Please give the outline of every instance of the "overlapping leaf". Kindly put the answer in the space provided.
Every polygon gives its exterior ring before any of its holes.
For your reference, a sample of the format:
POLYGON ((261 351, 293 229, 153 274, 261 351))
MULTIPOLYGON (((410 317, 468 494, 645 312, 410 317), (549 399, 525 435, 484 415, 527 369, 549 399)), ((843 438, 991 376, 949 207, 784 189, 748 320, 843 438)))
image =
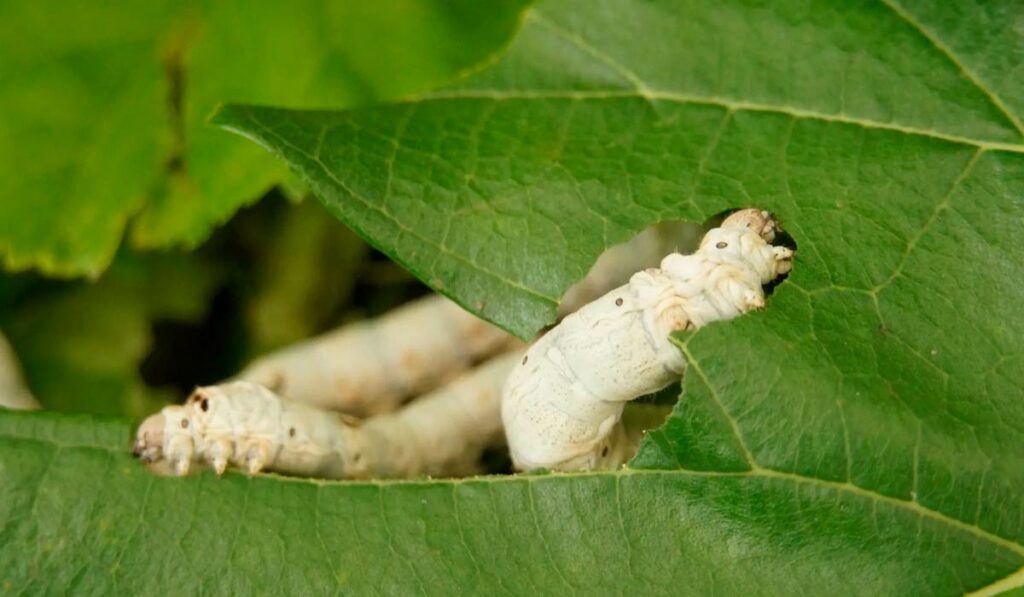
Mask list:
POLYGON ((39 547, 9 575, 20 589, 44 589, 75 580, 90 590, 160 591, 187 569, 186 589, 239 590, 268 586, 370 592, 610 592, 947 594, 1024 585, 1024 386, 1024 321, 1013 315, 1024 297, 1019 226, 1024 217, 1024 154, 1016 89, 1020 88, 1020 9, 1009 3, 949 8, 946 3, 725 2, 552 0, 538 5, 503 61, 454 89, 404 104, 334 114, 232 106, 217 118, 271 149, 302 174, 333 212, 432 284, 487 317, 526 337, 550 319, 559 296, 605 247, 662 218, 701 219, 727 208, 753 204, 777 211, 800 246, 794 273, 774 294, 767 310, 678 339, 690 365, 682 401, 664 428, 650 435, 630 469, 608 473, 401 484, 322 484, 236 477, 182 482, 148 477, 116 449, 123 427, 86 439, 88 424, 36 417, 2 417, 0 470, 12 471, 1 512, 12 545, 39 547), (66 509, 83 471, 103 471, 96 499, 80 511, 66 509), (81 574, 61 565, 85 540, 88 554, 81 574))

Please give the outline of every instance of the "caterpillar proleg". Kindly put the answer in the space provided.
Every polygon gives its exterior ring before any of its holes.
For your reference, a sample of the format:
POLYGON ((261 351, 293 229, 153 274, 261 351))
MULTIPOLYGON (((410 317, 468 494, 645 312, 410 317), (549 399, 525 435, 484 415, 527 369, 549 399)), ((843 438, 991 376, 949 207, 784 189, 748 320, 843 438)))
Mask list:
POLYGON ((274 352, 257 360, 238 375, 238 379, 259 384, 288 399, 324 409, 360 416, 368 416, 392 411, 410 398, 437 387, 479 361, 513 346, 516 342, 509 334, 467 312, 450 300, 439 295, 432 295, 400 307, 376 320, 345 325, 337 330, 274 352))
POLYGON ((668 254, 659 266, 633 274, 628 283, 595 300, 565 319, 530 347, 508 378, 503 393, 502 418, 514 465, 519 469, 585 470, 618 466, 632 453, 624 444, 627 435, 620 421, 625 403, 678 381, 686 366, 680 351, 669 341, 670 332, 701 327, 713 321, 729 319, 765 305, 762 285, 791 270, 791 249, 771 245, 778 227, 768 212, 747 208, 733 214, 703 237, 698 251, 690 255, 668 254))
POLYGON ((483 449, 502 441, 500 409, 502 385, 509 371, 523 354, 516 351, 493 359, 454 381, 393 413, 377 416, 364 421, 281 398, 263 386, 243 380, 197 389, 184 405, 165 407, 159 414, 149 417, 138 429, 134 453, 146 462, 168 461, 176 475, 186 475, 196 462, 208 463, 221 475, 229 465, 240 467, 253 474, 265 470, 294 475, 335 479, 406 478, 421 476, 459 476, 475 473, 483 449))
POLYGON ((27 387, 22 376, 15 353, 2 333, 0 333, 0 407, 15 409, 37 409, 41 407, 27 387))

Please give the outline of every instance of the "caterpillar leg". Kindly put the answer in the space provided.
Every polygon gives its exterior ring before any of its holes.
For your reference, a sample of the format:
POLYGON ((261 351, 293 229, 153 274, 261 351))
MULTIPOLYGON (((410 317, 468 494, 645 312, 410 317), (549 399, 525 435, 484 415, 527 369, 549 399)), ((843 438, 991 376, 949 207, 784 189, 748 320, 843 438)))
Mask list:
POLYGON ((186 475, 196 464, 211 465, 220 475, 229 467, 242 468, 252 475, 265 470, 284 474, 337 479, 381 478, 407 478, 426 475, 444 476, 471 473, 483 450, 501 440, 500 398, 502 382, 521 352, 495 358, 470 373, 398 411, 361 421, 333 412, 283 399, 261 385, 240 381, 197 389, 184 405, 167 407, 144 422, 137 432, 134 454, 147 463, 166 463, 173 474, 186 475))
POLYGON ((776 246, 773 250, 775 261, 775 270, 779 276, 788 273, 792 270, 792 262, 794 251, 786 247, 776 246))
POLYGON ((765 305, 765 297, 760 285, 754 286, 731 277, 722 277, 715 281, 714 288, 713 300, 726 306, 722 308, 722 313, 726 313, 732 317, 751 310, 762 309, 765 305))

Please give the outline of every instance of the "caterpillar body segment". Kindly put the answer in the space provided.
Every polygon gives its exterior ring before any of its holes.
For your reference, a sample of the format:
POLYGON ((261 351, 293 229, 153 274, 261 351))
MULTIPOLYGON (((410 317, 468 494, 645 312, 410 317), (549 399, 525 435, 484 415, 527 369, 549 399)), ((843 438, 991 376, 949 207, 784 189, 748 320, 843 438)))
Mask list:
POLYGON ((533 345, 507 379, 503 394, 502 417, 513 461, 518 469, 586 470, 619 466, 631 453, 621 421, 624 403, 658 390, 681 378, 686 362, 668 337, 673 331, 696 328, 714 321, 728 319, 765 305, 762 285, 791 270, 792 250, 768 244, 775 236, 776 224, 767 212, 750 209, 735 213, 705 235, 697 252, 690 255, 670 254, 662 260, 661 267, 638 272, 625 284, 570 315, 533 345))
POLYGON ((0 333, 0 407, 4 408, 29 410, 41 408, 39 404, 28 388, 22 376, 16 356, 13 350, 2 333, 0 333))
POLYGON ((281 398, 267 388, 251 382, 238 381, 197 389, 184 405, 167 407, 141 424, 135 442, 135 455, 147 462, 167 461, 175 474, 186 475, 195 463, 210 463, 219 475, 232 465, 253 474, 266 470, 292 475, 335 479, 408 478, 423 476, 458 476, 475 473, 483 449, 502 442, 500 407, 502 385, 509 371, 522 356, 518 352, 496 357, 462 377, 395 412, 361 421, 342 414, 281 398))
POLYGON ((148 463, 166 459, 171 464, 176 474, 186 475, 195 461, 204 461, 212 465, 220 475, 230 465, 256 472, 270 465, 285 466, 297 474, 324 475, 341 466, 335 459, 336 447, 343 444, 349 430, 337 413, 326 413, 306 405, 282 400, 269 390, 256 384, 240 381, 196 389, 186 404, 166 407, 143 423, 137 434, 135 454, 148 463))
POLYGON ((400 307, 378 319, 346 325, 335 331, 272 353, 257 360, 238 375, 238 379, 263 385, 283 397, 323 409, 334 410, 357 416, 370 416, 395 410, 405 401, 439 386, 483 359, 514 346, 516 341, 507 333, 467 312, 450 300, 439 295, 432 295, 400 307))
POLYGON ((522 356, 523 351, 519 350, 496 357, 442 388, 422 397, 394 414, 367 420, 364 424, 370 453, 373 457, 372 465, 361 470, 362 477, 408 478, 422 476, 463 476, 479 473, 479 462, 484 449, 505 443, 500 414, 502 388, 509 373, 522 356))

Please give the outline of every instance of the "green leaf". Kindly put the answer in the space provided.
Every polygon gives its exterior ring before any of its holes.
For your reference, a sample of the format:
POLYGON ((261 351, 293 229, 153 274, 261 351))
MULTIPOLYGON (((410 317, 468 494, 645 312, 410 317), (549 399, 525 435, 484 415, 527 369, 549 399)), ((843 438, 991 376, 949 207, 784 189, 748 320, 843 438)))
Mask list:
POLYGON ((383 2, 331 2, 308 0, 285 4, 271 0, 201 1, 203 23, 183 58, 185 70, 184 124, 184 166, 189 182, 157 195, 141 216, 132 238, 137 246, 148 247, 179 243, 193 246, 207 237, 213 226, 228 219, 240 205, 253 201, 286 177, 283 166, 251 145, 207 125, 206 119, 221 101, 237 101, 296 107, 347 107, 396 98, 434 86, 452 78, 454 73, 482 60, 506 43, 513 30, 525 0, 503 0, 482 5, 474 1, 390 0, 383 2))
POLYGON ((166 88, 159 55, 176 4, 170 1, 138 2, 123 0, 102 3, 62 0, 54 2, 4 2, 0 7, 0 46, 5 49, 0 71, 0 181, 0 254, 7 269, 37 268, 50 275, 85 274, 96 276, 112 259, 128 216, 139 208, 145 194, 157 179, 170 139, 164 101, 166 88))
MULTIPOLYGON (((843 16, 826 7, 746 10, 736 4, 688 10, 625 3, 623 11, 635 14, 632 31, 619 21, 620 10, 601 11, 581 22, 571 6, 544 5, 531 12, 522 35, 502 63, 456 88, 416 101, 372 109, 330 113, 227 106, 214 121, 256 139, 304 174, 330 210, 429 283, 525 338, 551 321, 559 297, 609 245, 623 241, 656 219, 702 218, 736 205, 754 203, 774 208, 795 227, 816 227, 816 237, 830 238, 819 221, 794 218, 796 210, 839 204, 857 178, 855 158, 863 147, 880 147, 876 160, 889 167, 917 158, 901 154, 903 146, 932 160, 938 174, 905 172, 909 188, 895 195, 910 211, 889 216, 902 206, 888 200, 887 180, 875 181, 861 202, 877 203, 885 223, 840 222, 841 211, 819 215, 833 226, 857 224, 857 233, 884 235, 874 278, 892 270, 900 252, 975 149, 1018 151, 1021 134, 1014 117, 915 26, 885 7, 862 7, 843 16), (812 169, 839 170, 830 197, 821 192, 806 201, 776 175, 777 186, 753 190, 723 171, 772 168, 770 152, 816 150, 823 162, 800 174, 809 187, 819 174, 812 169), (796 49, 770 40, 800 36, 801 61, 789 58, 796 49), (736 43, 716 51, 715 39, 727 28, 736 43), (791 20, 821 23, 815 28, 794 26, 791 20), (754 155, 745 148, 752 142, 762 149, 754 155), (709 74, 707 64, 716 64, 720 75, 709 74)), ((820 263, 821 243, 815 238, 803 255, 820 263)), ((851 287, 869 287, 880 280, 852 279, 851 287)))
POLYGON ((386 98, 392 99, 437 85, 502 48, 515 29, 524 0, 503 0, 482 5, 470 0, 396 0, 340 3, 312 0, 289 4, 261 1, 56 2, 44 5, 28 0, 13 0, 0 6, 0 46, 8 49, 0 66, 0 180, 0 256, 6 269, 37 268, 49 275, 97 275, 109 265, 130 218, 138 215, 130 234, 136 247, 195 246, 243 204, 254 201, 285 177, 285 168, 245 142, 206 126, 205 119, 219 101, 232 100, 294 106, 348 107, 386 98))
MULTIPOLYGON (((974 579, 952 575, 912 593, 968 591, 1010 575, 1006 587, 1024 583, 1020 557, 1024 543, 1024 383, 1024 320, 1013 315, 1024 301, 1019 225, 1024 219, 1024 147, 1021 128, 1022 34, 1005 26, 1024 17, 1021 7, 1009 3, 951 8, 945 3, 881 4, 628 2, 583 3, 553 0, 532 9, 516 42, 499 64, 451 89, 402 104, 345 112, 305 112, 241 106, 224 107, 215 121, 255 140, 295 168, 336 215, 442 292, 525 338, 552 320, 558 298, 604 249, 659 219, 704 219, 729 208, 758 204, 778 214, 799 245, 794 273, 773 295, 768 310, 678 340, 690 364, 681 402, 664 428, 647 438, 633 467, 714 478, 674 492, 651 489, 668 502, 727 510, 705 492, 727 477, 767 481, 781 493, 756 492, 742 521, 721 522, 717 549, 755 537, 771 541, 764 557, 783 557, 793 544, 816 543, 807 555, 828 578, 792 574, 810 592, 859 590, 890 593, 883 585, 937 566, 949 571, 967 561, 951 551, 924 567, 921 544, 906 544, 917 533, 879 521, 878 512, 911 512, 944 528, 985 532, 980 544, 1001 546, 1009 564, 997 572, 999 557, 988 554, 974 579), (867 535, 831 535, 841 519, 867 535), (777 525, 796 525, 795 538, 779 534, 777 525)), ((714 576, 729 593, 736 578, 785 593, 794 587, 755 566, 714 576)), ((705 559, 687 555, 676 565, 707 570, 705 559)))
POLYGON ((767 310, 678 339, 690 364, 682 400, 664 428, 650 435, 630 468, 613 472, 397 483, 325 483, 234 475, 177 480, 152 477, 127 457, 128 428, 42 414, 0 415, 0 561, 13 562, 0 581, 25 592, 57 591, 72 585, 87 592, 245 591, 491 593, 951 594, 1024 585, 1024 385, 1024 329, 1019 224, 1024 218, 1024 151, 1014 93, 1021 88, 1018 9, 1010 3, 969 6, 808 2, 551 1, 532 10, 519 37, 499 64, 451 90, 404 104, 336 113, 229 107, 217 119, 285 157, 333 212, 436 287, 525 337, 550 320, 558 297, 607 246, 660 219, 703 219, 726 208, 755 203, 778 213, 799 245, 794 273, 774 292, 767 310))
POLYGON ((7 540, 0 544, 4 587, 17 592, 51 593, 71 587, 86 593, 231 593, 272 592, 377 594, 610 593, 622 592, 758 594, 762 593, 941 594, 978 587, 1020 566, 1024 556, 1021 546, 917 505, 835 483, 786 474, 704 474, 678 470, 483 478, 457 482, 361 483, 315 483, 268 477, 249 478, 231 473, 221 480, 209 473, 187 480, 154 477, 126 453, 127 426, 46 415, 0 414, 0 516, 7 540))

